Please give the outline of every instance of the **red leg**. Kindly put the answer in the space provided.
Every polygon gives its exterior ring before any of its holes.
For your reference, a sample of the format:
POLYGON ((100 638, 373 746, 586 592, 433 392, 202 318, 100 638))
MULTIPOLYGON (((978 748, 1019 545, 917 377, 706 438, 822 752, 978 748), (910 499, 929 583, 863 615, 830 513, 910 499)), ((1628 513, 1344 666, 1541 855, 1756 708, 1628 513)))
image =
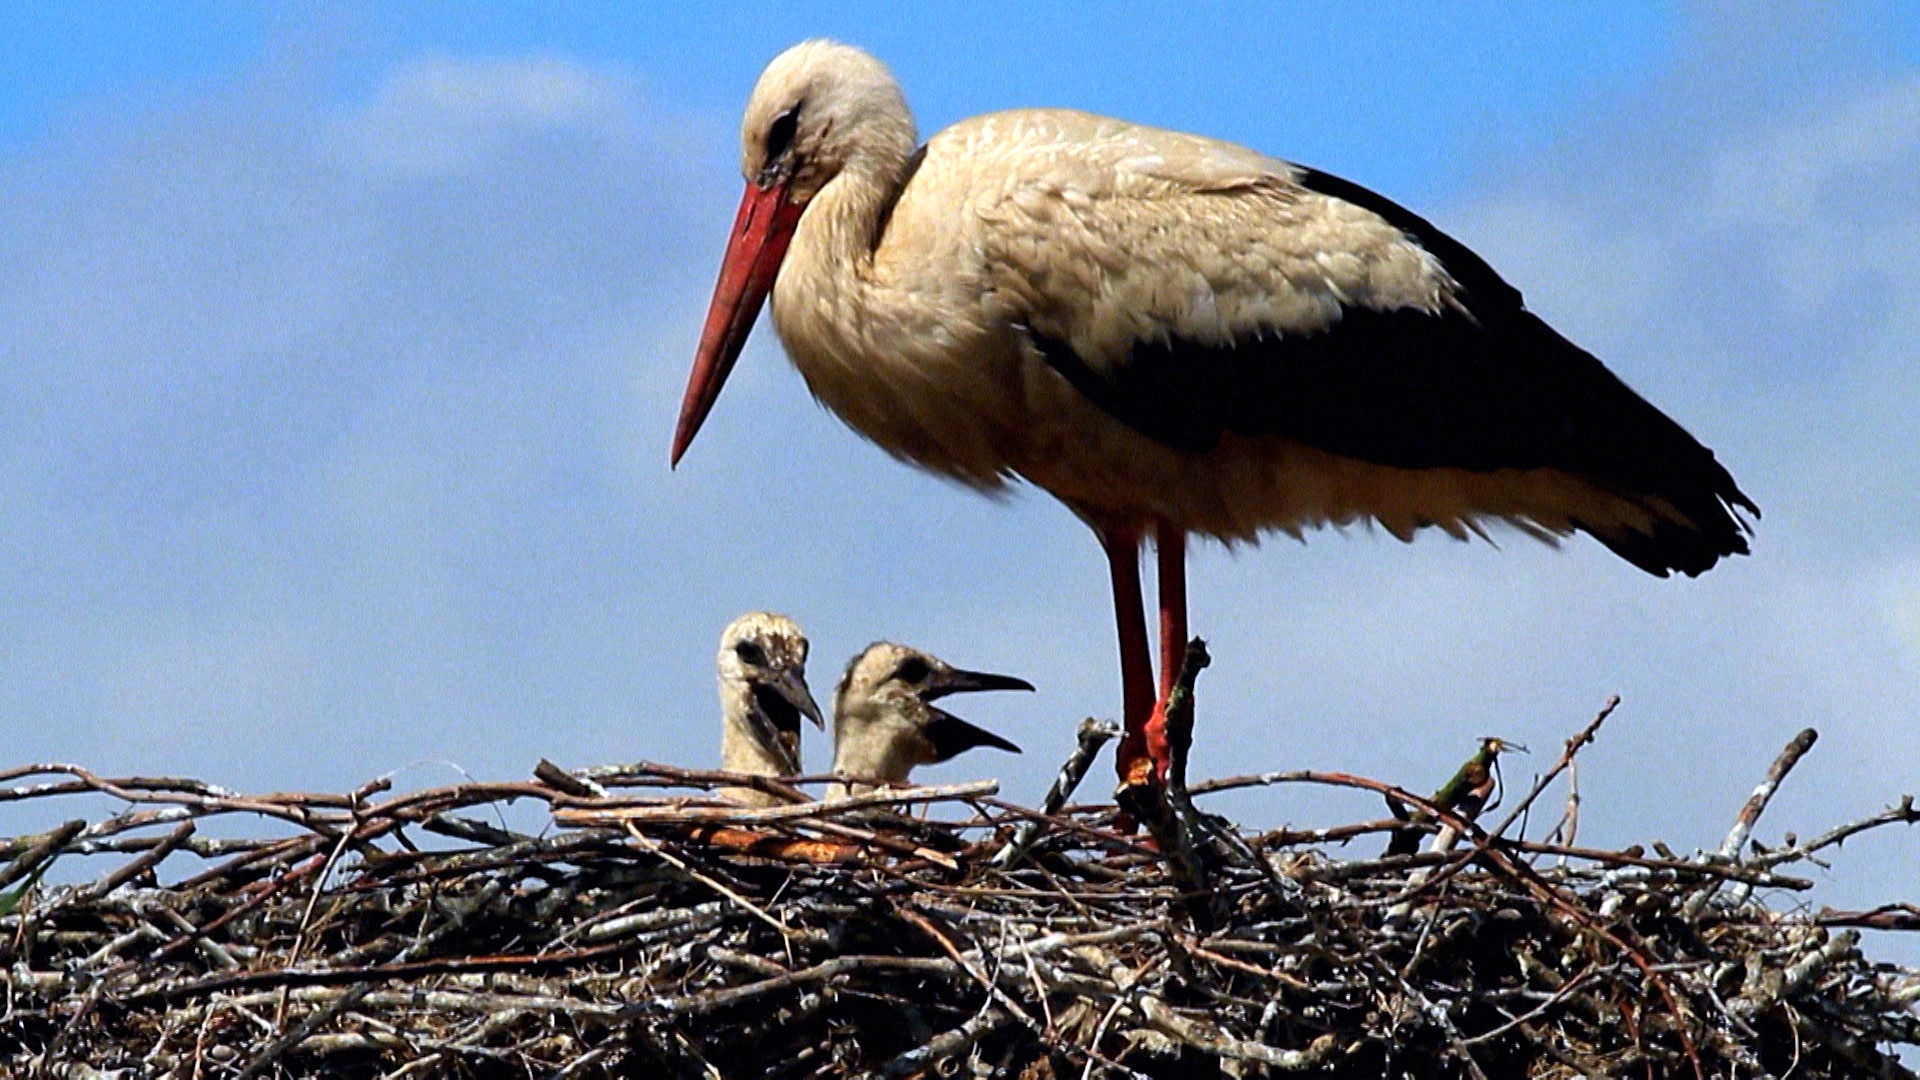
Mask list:
POLYGON ((1149 718, 1154 709, 1153 677, 1139 573, 1139 531, 1131 528, 1100 530, 1099 534, 1109 560, 1118 631, 1123 689, 1123 733, 1115 764, 1122 783, 1143 783, 1152 765, 1146 731, 1149 718))
POLYGON ((1158 699, 1145 726, 1145 748, 1152 761, 1155 777, 1165 783, 1170 763, 1170 754, 1165 732, 1165 707, 1183 662, 1188 638, 1184 531, 1163 520, 1156 524, 1156 543, 1160 617, 1159 632, 1160 674, 1158 699))
POLYGON ((1159 700, 1164 703, 1176 681, 1185 653, 1188 638, 1184 532, 1161 520, 1156 529, 1157 562, 1160 611, 1160 633, 1159 640, 1160 662, 1159 700))

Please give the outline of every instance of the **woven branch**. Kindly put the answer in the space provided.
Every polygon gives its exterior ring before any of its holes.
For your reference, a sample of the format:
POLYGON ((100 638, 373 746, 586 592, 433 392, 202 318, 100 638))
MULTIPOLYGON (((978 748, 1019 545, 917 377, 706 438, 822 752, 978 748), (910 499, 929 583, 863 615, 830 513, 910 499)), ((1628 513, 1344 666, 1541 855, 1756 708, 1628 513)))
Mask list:
MULTIPOLYGON (((1910 1076, 1893 1055, 1920 1042, 1920 972, 1864 958, 1858 929, 1920 930, 1920 908, 1900 901, 1862 912, 1774 910, 1753 897, 1810 888, 1786 870, 1865 830, 1920 822, 1910 800, 1806 842, 1764 850, 1750 844, 1757 817, 1812 737, 1796 739, 1719 849, 1684 858, 1570 847, 1511 834, 1517 811, 1490 832, 1400 787, 1360 777, 1300 771, 1193 784, 1191 797, 1268 782, 1374 790, 1462 839, 1454 851, 1337 859, 1335 848, 1411 827, 1397 818, 1315 830, 1245 831, 1203 811, 1185 815, 1189 853, 1207 847, 1205 898, 1181 891, 1195 871, 1116 831, 1113 806, 1063 804, 1106 731, 1087 729, 1059 796, 1036 810, 998 799, 990 782, 886 791, 849 803, 740 810, 707 794, 744 778, 644 764, 567 772, 543 761, 534 779, 390 793, 379 781, 347 794, 242 794, 181 777, 103 777, 74 765, 36 765, 0 772, 0 802, 113 804, 42 834, 0 839, 0 951, 9 998, 0 1018, 0 1073, 51 1077, 748 1076, 789 1077, 978 1075, 1570 1077, 1584 1075, 1910 1076), (544 802, 554 826, 534 837, 504 827, 506 803, 544 802)), ((1536 799, 1596 734, 1602 713, 1525 799, 1536 799)))

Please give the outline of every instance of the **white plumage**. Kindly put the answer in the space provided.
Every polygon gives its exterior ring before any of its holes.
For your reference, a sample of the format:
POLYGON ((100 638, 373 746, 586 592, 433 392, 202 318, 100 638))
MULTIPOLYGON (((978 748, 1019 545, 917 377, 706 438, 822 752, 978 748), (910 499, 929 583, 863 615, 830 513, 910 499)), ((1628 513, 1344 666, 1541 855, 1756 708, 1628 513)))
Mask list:
POLYGON ((1408 210, 1346 181, 1224 142, 1063 110, 1020 110, 966 119, 919 146, 911 114, 896 81, 880 62, 852 47, 815 40, 791 48, 770 64, 751 97, 741 133, 747 186, 675 435, 676 463, 707 416, 769 290, 781 340, 815 396, 850 425, 894 455, 987 491, 1022 477, 1061 499, 1098 532, 1111 560, 1120 619, 1127 725, 1122 771, 1149 749, 1151 680, 1135 563, 1140 541, 1151 532, 1161 545, 1163 696, 1185 637, 1183 554, 1187 531, 1232 541, 1370 519, 1404 540, 1428 525, 1463 538, 1495 519, 1548 539, 1583 530, 1647 572, 1697 574, 1748 546, 1736 507, 1758 513, 1707 448, 1525 309, 1520 295, 1472 252, 1408 210))

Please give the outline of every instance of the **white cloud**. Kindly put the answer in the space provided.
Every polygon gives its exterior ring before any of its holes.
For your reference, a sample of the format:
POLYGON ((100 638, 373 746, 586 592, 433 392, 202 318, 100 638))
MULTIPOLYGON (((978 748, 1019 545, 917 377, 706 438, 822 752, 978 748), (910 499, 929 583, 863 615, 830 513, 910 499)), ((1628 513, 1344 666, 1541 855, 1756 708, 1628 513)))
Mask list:
POLYGON ((370 103, 331 126, 331 144, 344 160, 364 169, 422 176, 468 171, 484 164, 487 159, 524 142, 527 136, 550 128, 579 132, 621 128, 634 101, 630 84, 558 58, 475 61, 441 57, 416 61, 387 78, 370 103))
POLYGON ((1913 181, 1915 155, 1920 152, 1920 78, 1908 77, 1862 88, 1849 97, 1832 93, 1802 104, 1802 112, 1771 124, 1758 125, 1743 138, 1713 146, 1703 155, 1712 215, 1724 220, 1755 222, 1774 228, 1794 229, 1829 216, 1831 207, 1849 184, 1887 173, 1913 181))

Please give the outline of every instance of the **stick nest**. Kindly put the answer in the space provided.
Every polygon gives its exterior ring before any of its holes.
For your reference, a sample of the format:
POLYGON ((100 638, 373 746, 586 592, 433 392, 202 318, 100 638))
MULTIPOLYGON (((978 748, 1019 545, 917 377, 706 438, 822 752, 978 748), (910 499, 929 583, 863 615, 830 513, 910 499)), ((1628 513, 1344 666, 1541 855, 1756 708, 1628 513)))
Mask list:
MULTIPOLYGON (((1920 972, 1864 958, 1858 928, 1920 929, 1920 910, 1781 912, 1762 902, 1811 885, 1782 871, 1867 828, 1920 820, 1909 800, 1873 818, 1770 851, 1747 838, 1771 788, 1763 784, 1718 853, 1600 852, 1573 847, 1569 819, 1545 842, 1526 841, 1513 826, 1600 726, 1597 718, 1500 825, 1366 778, 1301 771, 1175 787, 1148 841, 1117 829, 1114 806, 1062 805, 1108 731, 1091 723, 1047 802, 1035 810, 997 800, 992 782, 885 792, 830 806, 805 802, 747 811, 704 792, 744 782, 787 801, 805 797, 782 783, 648 765, 565 772, 544 762, 529 782, 471 783, 394 795, 380 782, 346 795, 243 795, 181 778, 106 778, 67 764, 0 772, 0 802, 90 795, 108 812, 0 843, 0 945, 9 987, 0 1027, 0 1073, 57 1077, 1106 1076, 1912 1076, 1892 1054, 1920 1042, 1920 972), (1379 791, 1395 815, 1332 829, 1252 833, 1192 808, 1208 792, 1271 783, 1309 783, 1379 791), (1394 834, 1427 842, 1415 854, 1357 858, 1394 834), (534 816, 536 836, 505 823, 534 816)), ((1791 745, 1768 779, 1775 786, 1799 754, 1791 745)))

